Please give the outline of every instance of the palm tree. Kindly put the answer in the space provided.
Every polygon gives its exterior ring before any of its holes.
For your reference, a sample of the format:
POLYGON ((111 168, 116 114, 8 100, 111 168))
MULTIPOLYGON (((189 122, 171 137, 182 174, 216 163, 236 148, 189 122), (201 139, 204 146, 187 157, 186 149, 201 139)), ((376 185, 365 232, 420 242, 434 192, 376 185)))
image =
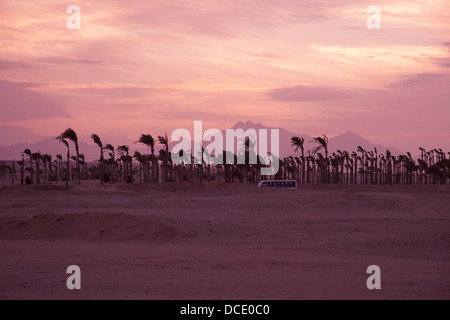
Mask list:
POLYGON ((340 166, 340 172, 338 172, 338 177, 337 182, 344 184, 345 182, 344 170, 345 166, 345 162, 347 159, 347 167, 348 165, 348 152, 346 151, 342 152, 341 150, 337 150, 339 156, 335 157, 338 162, 338 166, 340 166))
POLYGON ((108 162, 111 163, 110 174, 110 179, 113 183, 115 180, 115 168, 116 164, 115 153, 115 149, 111 144, 107 144, 104 148, 104 149, 112 151, 109 153, 110 159, 108 162))
POLYGON ((5 162, 1 161, 0 164, 0 166, 1 178, 5 179, 6 177, 6 171, 8 168, 8 167, 5 162))
POLYGON ((37 184, 40 184, 40 166, 41 152, 39 151, 35 153, 33 153, 31 154, 31 158, 35 161, 36 169, 36 176, 37 184))
POLYGON ((52 162, 53 158, 51 154, 47 155, 47 159, 49 167, 49 181, 50 185, 52 181, 52 173, 53 175, 52 168, 52 162))
POLYGON ((372 151, 368 151, 366 154, 366 162, 368 163, 370 160, 370 169, 369 171, 369 166, 367 163, 367 170, 370 175, 370 182, 367 184, 373 184, 373 167, 374 159, 373 161, 374 153, 372 151))
POLYGON ((160 150, 160 157, 163 162, 164 170, 164 179, 167 183, 168 179, 169 167, 170 158, 169 147, 169 140, 167 134, 166 132, 164 136, 158 136, 158 143, 162 145, 163 145, 163 149, 160 150))
POLYGON ((305 141, 303 137, 292 137, 291 140, 291 145, 295 147, 295 152, 297 152, 300 148, 301 152, 301 156, 302 170, 302 183, 305 183, 305 166, 304 147, 304 143, 305 141))
POLYGON ((93 139, 94 143, 98 145, 100 149, 100 169, 101 185, 103 185, 104 181, 104 167, 103 169, 104 161, 104 150, 103 145, 101 140, 97 134, 92 134, 91 137, 93 139))
POLYGON ((376 147, 374 147, 374 152, 375 168, 375 184, 378 184, 378 152, 376 147))
POLYGON ((62 164, 61 166, 62 160, 62 156, 63 155, 60 154, 56 155, 57 161, 57 167, 56 167, 57 169, 56 178, 58 182, 58 171, 59 173, 59 177, 60 177, 59 181, 62 181, 62 172, 61 174, 62 170, 61 171, 62 167, 62 164))
POLYGON ((18 163, 20 163, 21 171, 21 185, 24 185, 24 173, 25 167, 24 169, 25 164, 24 155, 22 152, 22 158, 21 162, 18 163))
POLYGON ((85 155, 83 154, 79 154, 78 160, 79 158, 80 167, 82 168, 81 173, 82 176, 84 180, 88 179, 87 174, 88 170, 86 161, 85 160, 85 155))
POLYGON ((57 139, 61 140, 62 139, 70 140, 74 143, 75 147, 76 155, 76 160, 78 179, 78 184, 81 185, 81 177, 79 155, 79 151, 78 138, 76 133, 73 129, 69 128, 68 128, 55 139, 57 139))
POLYGON ((30 179, 30 183, 33 183, 33 169, 32 158, 32 154, 30 150, 31 149, 26 149, 22 152, 22 156, 25 155, 27 155, 29 159, 29 163, 30 179))
POLYGON ((127 145, 122 145, 117 147, 117 150, 120 157, 120 160, 122 160, 124 169, 124 179, 128 184, 129 178, 128 170, 129 154, 129 146, 127 145))
POLYGON ((156 159, 154 155, 155 140, 154 139, 150 134, 142 134, 138 141, 134 142, 136 143, 140 143, 145 145, 149 147, 151 152, 152 166, 152 180, 154 181, 158 181, 158 179, 159 178, 155 177, 155 170, 156 164, 155 166, 156 159))
POLYGON ((361 154, 361 170, 360 168, 361 176, 361 183, 364 184, 365 184, 365 158, 366 150, 360 146, 358 146, 358 148, 357 152, 360 152, 361 154))
MULTIPOLYGON (((258 161, 256 146, 257 145, 257 141, 251 137, 245 137, 244 144, 240 150, 238 150, 238 154, 244 157, 244 164, 240 166, 242 169, 243 177, 247 182, 251 183, 257 181, 253 173, 255 166, 250 163, 252 162, 256 162, 255 165, 257 165, 258 161)), ((211 161, 210 162, 211 155, 206 150, 204 153, 209 160, 208 168, 211 161)))
POLYGON ((325 174, 327 184, 329 181, 329 169, 328 148, 328 138, 327 136, 323 134, 322 137, 315 137, 311 143, 315 143, 319 144, 312 150, 312 155, 313 155, 317 154, 320 150, 324 150, 325 154, 324 163, 325 161, 325 174))
POLYGON ((146 157, 139 152, 137 151, 136 150, 133 156, 139 163, 140 165, 139 176, 139 180, 141 184, 142 182, 142 178, 143 174, 145 177, 145 166, 147 159, 146 157))
POLYGON ((15 160, 13 160, 11 168, 12 183, 12 187, 14 186, 14 182, 16 173, 16 169, 15 160))
POLYGON ((66 181, 66 189, 68 189, 69 180, 70 176, 70 152, 69 143, 64 139, 59 137, 55 139, 58 139, 59 141, 59 142, 64 144, 67 148, 67 154, 66 171, 65 179, 66 181))
POLYGON ((385 179, 387 184, 391 185, 392 183, 392 164, 393 158, 391 152, 388 150, 386 150, 386 179, 385 179))
POLYGON ((41 157, 43 163, 44 169, 44 185, 45 183, 46 177, 51 185, 51 179, 52 171, 51 173, 52 156, 48 154, 43 154, 41 157), (49 164, 49 177, 47 174, 47 164, 49 164))
POLYGON ((351 155, 353 159, 353 171, 352 175, 354 179, 353 182, 355 184, 357 184, 358 183, 357 178, 358 166, 358 162, 359 158, 356 152, 354 150, 351 155))

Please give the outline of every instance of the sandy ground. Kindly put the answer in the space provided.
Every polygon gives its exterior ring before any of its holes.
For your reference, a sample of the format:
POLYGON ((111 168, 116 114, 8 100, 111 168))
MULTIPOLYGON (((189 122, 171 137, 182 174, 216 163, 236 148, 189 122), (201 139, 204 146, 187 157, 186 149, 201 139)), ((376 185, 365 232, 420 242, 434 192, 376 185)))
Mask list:
POLYGON ((86 182, 80 187, 72 186, 70 191, 65 191, 63 186, 0 186, 0 299, 316 299, 450 299, 450 187, 384 186, 300 186, 298 191, 258 189, 254 186, 206 184, 126 185, 118 184, 99 187, 98 183, 86 182), (81 290, 68 290, 66 286, 66 267, 77 264, 81 269, 81 290), (368 290, 366 268, 377 264, 381 269, 381 290, 368 290))

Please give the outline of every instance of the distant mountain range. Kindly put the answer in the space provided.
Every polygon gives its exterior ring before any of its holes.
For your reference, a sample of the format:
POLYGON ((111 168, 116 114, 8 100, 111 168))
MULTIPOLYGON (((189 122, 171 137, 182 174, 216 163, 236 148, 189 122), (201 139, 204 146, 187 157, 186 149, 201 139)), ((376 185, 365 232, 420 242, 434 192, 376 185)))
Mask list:
MULTIPOLYGON (((328 150, 330 155, 338 150, 351 152, 353 151, 357 151, 359 145, 366 150, 372 150, 377 149, 378 154, 385 153, 388 149, 391 153, 391 154, 396 156, 405 153, 393 147, 384 147, 381 145, 372 143, 359 135, 350 131, 335 137, 329 137, 329 145, 328 150)), ((311 150, 318 144, 310 142, 314 140, 312 136, 305 134, 294 133, 279 127, 280 149, 280 156, 283 157, 295 155, 295 149, 291 145, 291 138, 295 136, 304 138, 305 142, 304 144, 305 154, 307 154, 308 150, 311 150)), ((272 129, 264 126, 260 123, 255 124, 250 121, 244 122, 239 122, 231 128, 236 129, 240 128, 244 130, 251 128, 258 130, 261 129, 272 129)), ((300 150, 296 153, 299 154, 300 150)))
MULTIPOLYGON (((0 160, 21 160, 21 153, 27 148, 34 152, 40 151, 43 154, 50 154, 54 156, 58 154, 65 155, 66 151, 65 146, 57 141, 53 138, 45 138, 44 140, 30 144, 26 143, 19 143, 6 147, 0 146, 0 160)), ((359 145, 367 150, 372 150, 377 147, 378 154, 385 153, 387 149, 394 155, 404 154, 403 152, 391 147, 384 147, 378 144, 375 144, 367 140, 356 133, 349 131, 338 136, 329 138, 329 155, 338 150, 351 152, 356 151, 359 145)), ((314 148, 315 144, 311 142, 314 138, 306 134, 293 133, 282 128, 276 128, 279 129, 280 145, 280 157, 295 155, 294 149, 291 145, 291 139, 294 135, 305 139, 305 152, 314 148)), ((85 159, 89 162, 99 159, 99 150, 98 146, 80 141, 79 143, 80 153, 85 154, 85 159)), ((238 122, 230 129, 243 129, 244 131, 252 128, 258 131, 260 129, 276 129, 264 126, 260 123, 255 123, 249 121, 245 122, 238 122)), ((148 149, 139 145, 135 145, 130 141, 130 154, 134 154, 134 150, 143 153, 149 153, 148 149)), ((71 142, 71 156, 75 153, 71 142)), ((171 148, 177 143, 171 142, 169 146, 171 148)), ((205 146, 210 142, 206 142, 202 144, 205 146)), ((226 131, 222 131, 224 138, 226 131)), ((268 147, 270 151, 270 142, 268 147)))

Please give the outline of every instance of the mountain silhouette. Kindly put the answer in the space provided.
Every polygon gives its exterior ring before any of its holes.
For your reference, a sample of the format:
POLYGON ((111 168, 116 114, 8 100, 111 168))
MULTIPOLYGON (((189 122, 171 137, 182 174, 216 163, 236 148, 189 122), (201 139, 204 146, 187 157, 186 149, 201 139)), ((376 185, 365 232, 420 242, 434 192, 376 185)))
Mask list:
MULTIPOLYGON (((291 138, 296 136, 305 138, 305 153, 314 148, 315 144, 309 142, 314 139, 310 135, 304 134, 294 133, 282 128, 273 128, 265 126, 263 124, 250 121, 243 122, 239 120, 231 129, 242 129, 245 131, 249 129, 254 129, 258 132, 261 129, 268 129, 268 150, 270 151, 271 147, 270 140, 270 129, 279 129, 280 147, 280 158, 290 156, 299 155, 299 153, 294 153, 294 149, 291 145, 291 138)), ((21 153, 27 148, 34 152, 41 151, 42 154, 50 154, 54 156, 58 154, 66 155, 66 147, 53 138, 46 138, 41 141, 33 143, 19 143, 6 147, 0 146, 0 160, 21 160, 21 153)), ((360 146, 367 150, 372 150, 377 147, 378 154, 385 153, 388 148, 394 156, 404 153, 392 147, 387 148, 369 141, 356 133, 349 131, 345 133, 334 137, 329 138, 329 153, 337 152, 337 150, 353 152, 360 146)), ((96 161, 99 157, 99 149, 96 145, 80 141, 80 153, 84 153, 87 162, 96 161)), ((135 150, 148 154, 148 150, 143 146, 134 144, 131 140, 129 144, 133 154, 135 150)), ((75 155, 75 150, 72 144, 70 144, 71 151, 71 155, 75 155)), ((179 142, 172 142, 169 145, 170 149, 179 142)), ((209 142, 204 142, 203 146, 209 145, 209 142)), ((223 137, 225 138, 225 130, 222 130, 223 137)), ((154 146, 157 151, 161 146, 154 146)), ((204 125, 203 130, 210 129, 204 125)), ((224 140, 224 147, 226 145, 224 140)))
POLYGON ((374 144, 357 134, 350 131, 348 131, 345 133, 329 139, 329 152, 337 152, 337 150, 344 151, 352 152, 357 150, 359 146, 368 151, 371 150, 377 149, 378 154, 385 154, 388 149, 392 155, 397 156, 404 153, 396 148, 388 147, 384 147, 378 144, 374 144))

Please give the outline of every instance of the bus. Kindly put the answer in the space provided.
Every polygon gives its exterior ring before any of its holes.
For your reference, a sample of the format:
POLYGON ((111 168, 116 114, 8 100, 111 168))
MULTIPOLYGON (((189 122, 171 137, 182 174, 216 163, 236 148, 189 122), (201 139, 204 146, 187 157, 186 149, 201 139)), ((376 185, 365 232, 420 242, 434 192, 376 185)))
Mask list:
POLYGON ((296 190, 297 188, 297 181, 295 180, 262 180, 264 181, 260 181, 258 185, 258 188, 262 187, 281 188, 286 188, 292 190, 296 190))

